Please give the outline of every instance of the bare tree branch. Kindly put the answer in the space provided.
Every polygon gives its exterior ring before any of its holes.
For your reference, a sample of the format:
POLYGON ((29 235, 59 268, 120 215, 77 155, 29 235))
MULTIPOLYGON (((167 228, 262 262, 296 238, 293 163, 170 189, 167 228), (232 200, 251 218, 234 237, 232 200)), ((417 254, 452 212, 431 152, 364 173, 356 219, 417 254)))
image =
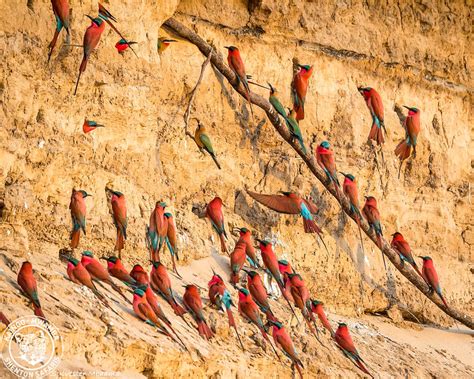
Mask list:
MULTIPOLYGON (((299 144, 294 142, 289 132, 268 100, 252 92, 250 94, 250 101, 264 111, 276 130, 289 145, 299 154, 315 177, 323 184, 329 193, 339 202, 337 194, 334 187, 327 178, 325 173, 319 168, 313 155, 308 153, 304 154, 299 144)), ((452 307, 446 307, 435 293, 431 293, 425 282, 407 264, 403 265, 397 252, 393 250, 387 242, 383 239, 381 250, 398 270, 404 276, 420 291, 446 314, 457 320, 471 329, 474 329, 474 322, 471 316, 460 311, 452 307)), ((209 44, 193 31, 171 17, 164 24, 178 35, 194 44, 206 57, 211 56, 211 62, 217 70, 221 72, 222 74, 242 97, 246 98, 246 94, 245 89, 241 86, 232 70, 225 64, 221 54, 215 53, 211 54, 213 49, 209 44)), ((377 247, 377 241, 375 235, 365 220, 361 220, 360 226, 364 232, 372 241, 377 247)), ((344 197, 341 197, 340 204, 345 213, 355 221, 355 217, 351 212, 348 200, 344 197)))

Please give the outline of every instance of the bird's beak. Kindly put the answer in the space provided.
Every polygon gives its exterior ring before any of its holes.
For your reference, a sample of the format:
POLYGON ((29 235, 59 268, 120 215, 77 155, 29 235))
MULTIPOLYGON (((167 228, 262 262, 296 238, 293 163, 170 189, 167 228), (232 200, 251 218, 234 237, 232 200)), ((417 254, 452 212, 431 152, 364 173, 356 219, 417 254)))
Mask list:
POLYGON ((411 110, 411 108, 409 106, 403 105, 403 107, 409 110, 411 110))
POLYGON ((127 41, 128 46, 129 45, 136 44, 138 43, 135 41, 127 41))
POLYGON ((87 193, 86 192, 86 197, 92 197, 92 195, 87 193))
POLYGON ((228 46, 223 46, 227 49, 230 49, 230 47, 228 46))
POLYGON ((267 81, 268 86, 269 86, 271 91, 274 92, 274 87, 268 82, 267 81))
POLYGON ((86 14, 85 16, 89 18, 92 22, 94 22, 94 18, 91 16, 86 14))
POLYGON ((342 172, 338 172, 344 176, 348 175, 342 172))
POLYGON ((421 256, 417 256, 422 259, 425 257, 421 256))
POLYGON ((246 270, 247 269, 241 269, 248 274, 251 272, 246 270))
POLYGON ((176 40, 172 39, 168 39, 166 40, 164 41, 166 42, 170 42, 168 43, 175 42, 179 42, 176 40))
POLYGON ((260 243, 263 243, 263 240, 256 238, 255 239, 256 241, 260 243))
POLYGON ((99 259, 104 260, 108 260, 108 258, 104 256, 100 256, 102 257, 99 257, 99 259))
POLYGON ((364 196, 365 199, 367 200, 369 197, 368 196, 364 196))

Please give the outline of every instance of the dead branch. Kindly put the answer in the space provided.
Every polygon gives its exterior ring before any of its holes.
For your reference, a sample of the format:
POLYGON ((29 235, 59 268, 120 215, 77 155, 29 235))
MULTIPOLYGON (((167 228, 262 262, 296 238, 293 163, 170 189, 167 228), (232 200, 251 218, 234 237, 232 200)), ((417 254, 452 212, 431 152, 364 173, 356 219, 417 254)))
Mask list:
MULTIPOLYGON (((251 102, 263 110, 274 127, 286 142, 299 154, 315 177, 323 184, 328 192, 339 202, 337 194, 333 186, 322 170, 317 164, 313 155, 308 153, 304 154, 298 143, 294 142, 289 132, 268 100, 259 95, 251 92, 249 97, 251 102)), ((381 249, 382 253, 386 255, 403 276, 445 313, 470 328, 474 330, 474 322, 472 317, 452 307, 446 307, 435 293, 431 293, 423 280, 412 270, 406 265, 402 265, 398 253, 393 250, 387 242, 383 239, 381 249)), ((164 24, 181 37, 188 40, 198 48, 202 54, 209 58, 214 67, 223 74, 233 87, 242 97, 246 98, 246 93, 244 88, 240 85, 234 73, 224 62, 221 54, 215 53, 211 54, 213 50, 211 46, 197 34, 173 18, 169 18, 164 24)), ((360 225, 362 229, 369 239, 377 246, 377 241, 375 235, 365 220, 361 220, 360 225)), ((355 221, 355 217, 350 210, 349 202, 345 197, 341 197, 340 204, 345 213, 355 221)))

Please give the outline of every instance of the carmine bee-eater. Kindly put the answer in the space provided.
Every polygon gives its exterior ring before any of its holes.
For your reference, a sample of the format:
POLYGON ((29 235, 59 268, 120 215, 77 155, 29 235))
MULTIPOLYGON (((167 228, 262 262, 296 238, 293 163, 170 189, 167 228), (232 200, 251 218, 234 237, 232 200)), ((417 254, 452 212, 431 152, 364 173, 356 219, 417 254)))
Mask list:
POLYGON ((260 311, 266 315, 268 319, 276 320, 276 319, 271 309, 268 299, 268 294, 263 283, 259 274, 255 271, 245 271, 247 274, 247 288, 251 295, 253 299, 260 309, 260 311))
MULTIPOLYGON (((370 227, 375 233, 377 240, 377 244, 380 249, 382 249, 382 236, 383 236, 381 223, 380 220, 380 214, 377 207, 377 203, 376 199, 372 196, 365 196, 366 201, 364 206, 362 209, 362 213, 366 219, 370 227)), ((382 251, 382 255, 385 268, 386 269, 385 257, 382 251)))
POLYGON ((243 345, 238 332, 233 314, 231 308, 234 304, 230 293, 227 289, 223 280, 218 274, 213 271, 213 275, 211 279, 208 283, 209 294, 209 298, 212 304, 216 306, 220 310, 225 311, 228 317, 229 327, 233 327, 236 333, 238 339, 243 351, 246 351, 243 345))
POLYGON ((18 274, 17 282, 27 297, 33 304, 34 310, 34 314, 40 317, 45 318, 41 306, 39 299, 38 293, 37 284, 33 271, 32 264, 26 260, 22 265, 18 274))
POLYGON ((319 342, 322 344, 318 336, 319 332, 316 325, 314 317, 311 311, 311 303, 310 294, 300 274, 295 273, 291 273, 287 275, 291 281, 291 294, 293 298, 295 304, 298 309, 300 309, 301 313, 307 324, 309 329, 319 342))
POLYGON ((109 284, 113 289, 123 297, 126 302, 130 303, 130 301, 124 294, 118 286, 114 283, 109 274, 107 270, 101 265, 99 261, 94 258, 92 252, 88 251, 84 251, 82 254, 81 262, 93 279, 109 284))
POLYGON ((403 126, 405 130, 405 137, 397 146, 395 150, 395 155, 399 156, 400 162, 399 174, 403 161, 410 157, 411 149, 412 147, 413 149, 412 157, 416 158, 416 152, 417 138, 420 131, 420 110, 414 107, 403 106, 408 109, 408 114, 404 122, 403 126))
POLYGON ((55 16, 56 24, 55 32, 53 38, 48 47, 49 50, 48 55, 48 62, 49 62, 54 49, 57 42, 58 37, 62 29, 65 28, 67 34, 66 39, 66 43, 69 44, 70 36, 70 29, 69 31, 70 23, 69 4, 68 0, 51 0, 53 11, 55 16))
POLYGON ((125 284, 129 286, 136 286, 139 284, 127 271, 118 257, 114 256, 108 257, 101 257, 99 258, 107 261, 107 269, 110 275, 116 278, 121 281, 125 284))
POLYGON ((73 189, 72 191, 70 204, 69 208, 71 212, 71 215, 73 226, 70 236, 71 241, 70 245, 72 249, 77 248, 79 244, 81 229, 85 236, 86 232, 86 219, 86 209, 85 198, 92 195, 83 190, 77 190, 73 189))
POLYGON ((334 153, 329 142, 324 140, 316 149, 316 158, 318 165, 322 168, 330 182, 332 182, 339 197, 341 187, 337 176, 337 172, 335 160, 334 153))
POLYGON ((306 154, 307 150, 304 144, 304 142, 301 130, 299 126, 299 123, 295 117, 295 111, 296 110, 292 109, 288 111, 287 118, 286 118, 288 122, 287 123, 288 126, 293 139, 297 139, 299 143, 304 154, 306 154))
POLYGON ((328 319, 323 307, 324 304, 321 301, 317 300, 312 300, 311 303, 311 309, 312 313, 316 314, 324 328, 326 328, 330 333, 332 338, 333 336, 334 338, 334 332, 332 327, 328 319))
POLYGON ((121 257, 121 251, 124 247, 125 241, 127 238, 127 209, 125 197, 121 192, 115 191, 111 189, 107 188, 106 190, 112 194, 111 199, 111 204, 114 224, 116 228, 116 242, 114 250, 118 252, 120 259, 121 257))
POLYGON ((214 334, 208 326, 203 313, 203 306, 198 287, 192 284, 185 286, 185 292, 183 296, 183 303, 189 313, 193 318, 197 324, 197 328, 199 333, 203 338, 207 339, 211 339, 214 334))
POLYGON ((291 85, 291 89, 293 104, 293 108, 296 114, 296 120, 303 120, 305 116, 304 113, 305 100, 309 83, 309 80, 313 72, 313 66, 307 65, 299 65, 298 63, 299 70, 294 76, 291 85))
POLYGON ((347 325, 344 323, 339 323, 339 326, 334 336, 334 339, 338 346, 343 352, 346 357, 347 357, 362 371, 373 378, 372 374, 368 370, 365 366, 364 361, 360 356, 356 348, 355 347, 347 325))
POLYGON ((250 98, 250 94, 251 92, 249 86, 245 69, 244 63, 240 55, 239 49, 234 46, 224 46, 228 51, 227 61, 229 66, 235 74, 237 79, 237 87, 241 82, 246 92, 246 98, 249 104, 250 109, 253 120, 254 118, 252 104, 250 98))
POLYGON ((179 260, 177 245, 177 231, 172 214, 167 212, 163 215, 167 220, 167 235, 166 244, 171 255, 172 259, 173 270, 180 278, 181 276, 177 270, 175 260, 175 255, 177 260, 179 260))
POLYGON ((221 197, 215 197, 212 201, 207 204, 206 211, 206 216, 211 222, 213 229, 218 233, 221 245, 221 252, 228 252, 225 242, 227 235, 225 228, 224 216, 223 214, 222 207, 223 203, 221 197))
POLYGON ((355 177, 351 174, 347 174, 340 172, 345 178, 343 184, 343 191, 349 201, 351 213, 355 216, 359 231, 359 235, 361 243, 362 249, 364 251, 363 241, 361 229, 360 224, 362 217, 360 209, 358 194, 358 190, 357 183, 355 177))
POLYGON ((172 308, 176 315, 183 317, 186 312, 178 303, 175 298, 174 293, 171 287, 171 282, 169 277, 165 266, 159 261, 152 262, 152 267, 150 275, 150 283, 153 289, 163 297, 168 303, 172 308))
POLYGON ((368 139, 373 140, 379 145, 383 144, 385 142, 382 127, 386 134, 387 134, 384 123, 384 109, 382 101, 380 96, 376 90, 372 88, 368 87, 358 87, 358 90, 362 96, 363 96, 371 115, 372 119, 372 124, 368 139))
POLYGON ((259 267, 259 264, 257 259, 256 252, 255 248, 253 244, 251 232, 247 228, 243 227, 244 228, 236 228, 238 229, 240 238, 239 237, 239 242, 241 241, 245 243, 246 247, 245 251, 246 251, 247 260, 250 264, 251 266, 255 268, 259 267))
POLYGON ((398 232, 392 234, 391 246, 397 253, 398 251, 402 266, 403 266, 405 262, 409 263, 418 274, 424 279, 424 278, 417 265, 412 254, 412 250, 408 243, 404 238, 402 234, 398 232))
POLYGON ((92 120, 85 119, 84 121, 83 128, 83 132, 86 134, 94 130, 99 127, 105 127, 105 126, 96 122, 92 120))
POLYGON ((161 333, 165 335, 171 339, 175 342, 179 344, 181 343, 183 347, 187 350, 186 346, 181 342, 173 337, 159 319, 148 302, 145 293, 142 289, 135 289, 133 296, 133 309, 136 315, 142 320, 148 324, 154 327, 161 333))
POLYGON ((239 241, 237 242, 233 251, 230 255, 230 271, 231 269, 230 281, 233 286, 237 285, 239 281, 239 274, 242 268, 246 261, 246 245, 245 241, 239 239, 239 241))
POLYGON ((155 294, 150 286, 151 285, 144 285, 139 288, 146 293, 145 294, 146 300, 152 309, 156 316, 166 324, 167 328, 169 328, 181 343, 186 350, 188 350, 178 334, 177 333, 172 326, 171 321, 167 317, 159 304, 155 294))
POLYGON ((265 330, 265 328, 259 312, 259 308, 253 299, 252 296, 248 290, 244 288, 239 288, 239 301, 238 306, 239 312, 243 318, 256 326, 259 330, 265 340, 269 343, 278 359, 281 360, 275 348, 271 342, 265 330))
POLYGON ((260 243, 259 247, 261 251, 262 258, 264 265, 270 273, 272 277, 277 283, 283 296, 287 302, 290 309, 294 315, 296 319, 298 319, 294 310, 289 300, 289 295, 286 290, 282 276, 279 270, 278 261, 275 253, 270 242, 265 240, 255 239, 260 243))
POLYGON ((68 276, 72 282, 81 285, 85 286, 91 290, 98 299, 102 301, 104 305, 111 309, 112 309, 109 304, 105 297, 97 288, 93 282, 91 276, 82 263, 73 257, 68 258, 67 272, 68 276))
POLYGON ((90 15, 86 15, 92 22, 85 32, 83 40, 83 58, 79 70, 79 72, 74 92, 74 95, 76 95, 79 82, 82 74, 86 69, 89 58, 92 52, 97 46, 100 40, 101 35, 105 28, 104 20, 100 16, 93 19, 90 15))
POLYGON ((131 46, 129 45, 137 44, 137 42, 133 41, 128 41, 122 38, 116 43, 116 45, 115 46, 119 54, 124 55, 125 51, 126 50, 131 46))
POLYGON ((133 269, 130 271, 130 275, 139 285, 143 285, 151 283, 150 282, 147 272, 145 271, 141 265, 137 264, 132 268, 133 269))
POLYGON ((174 42, 178 42, 177 40, 166 38, 168 37, 160 37, 157 42, 157 50, 160 55, 168 48, 170 44, 174 42))
POLYGON ((288 274, 293 273, 293 270, 289 262, 285 260, 279 260, 278 263, 279 270, 283 278, 284 285, 290 299, 293 300, 291 297, 291 281, 288 275, 288 274))
POLYGON ((298 357, 296 350, 292 341, 289 335, 284 327, 281 322, 275 321, 269 321, 273 326, 272 334, 276 346, 280 348, 284 353, 292 362, 292 369, 296 368, 298 372, 301 379, 303 378, 301 369, 304 367, 301 361, 298 357))
POLYGON ((202 153, 205 151, 209 154, 214 161, 216 165, 220 170, 222 168, 221 167, 217 159, 212 145, 211 140, 207 134, 206 133, 206 127, 199 122, 198 123, 197 127, 195 131, 194 139, 199 148, 202 153))
POLYGON ((422 275, 429 288, 431 294, 434 290, 438 294, 445 306, 448 308, 448 305, 442 293, 438 277, 432 258, 428 256, 418 256, 423 259, 422 275))
POLYGON ((316 205, 311 201, 302 198, 295 193, 279 191, 283 194, 281 195, 270 195, 257 193, 247 190, 247 192, 253 199, 271 209, 279 213, 290 214, 300 214, 303 218, 304 231, 307 233, 317 233, 318 236, 327 250, 325 243, 321 235, 322 231, 316 223, 313 216, 317 211, 316 205))
POLYGON ((165 246, 167 238, 168 224, 168 219, 164 216, 167 203, 160 201, 155 203, 155 207, 150 216, 150 224, 147 237, 151 243, 152 251, 151 261, 159 261, 159 255, 161 248, 165 246))

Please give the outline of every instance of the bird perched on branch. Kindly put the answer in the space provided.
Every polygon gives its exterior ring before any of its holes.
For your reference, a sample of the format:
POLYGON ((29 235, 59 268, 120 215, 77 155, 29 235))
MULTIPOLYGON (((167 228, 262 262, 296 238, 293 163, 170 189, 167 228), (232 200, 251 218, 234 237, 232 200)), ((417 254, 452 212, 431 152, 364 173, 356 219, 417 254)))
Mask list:
POLYGON ((291 89, 293 104, 293 110, 295 111, 296 115, 295 119, 298 121, 304 119, 305 115, 304 110, 305 104, 305 100, 309 83, 309 80, 313 72, 313 66, 308 65, 304 65, 298 64, 299 69, 294 76, 291 85, 291 89))
POLYGON ((252 105, 250 98, 250 94, 251 92, 249 86, 244 63, 240 55, 240 52, 238 48, 234 46, 225 46, 226 49, 228 49, 228 55, 227 60, 229 66, 235 74, 237 79, 237 86, 242 83, 246 94, 246 98, 249 104, 249 105, 253 120, 254 116, 252 105))
POLYGON ((382 145, 385 141, 382 129, 387 133, 385 128, 384 121, 384 109, 382 101, 380 96, 376 90, 370 87, 358 87, 359 92, 363 96, 372 118, 372 124, 368 139, 370 140, 374 140, 378 145, 382 145))
POLYGON ((359 231, 359 235, 361 243, 362 249, 364 251, 362 234, 361 229, 361 223, 362 217, 360 209, 358 194, 357 182, 355 177, 351 174, 347 174, 340 172, 345 178, 343 184, 343 192, 349 201, 351 213, 355 216, 359 231))
POLYGON ((197 127, 195 131, 194 139, 200 150, 202 152, 206 151, 211 157, 214 161, 216 165, 220 170, 222 168, 221 167, 218 161, 213 148, 211 141, 209 137, 206 133, 206 129, 204 125, 202 125, 198 120, 198 124, 197 127))
POLYGON ((434 265, 432 258, 428 256, 418 256, 423 259, 422 275, 429 288, 431 293, 435 291, 441 299, 444 305, 448 308, 448 305, 442 293, 439 281, 437 272, 434 265))
POLYGON ((322 168, 330 182, 333 183, 335 190, 340 198, 341 188, 337 175, 337 172, 335 160, 334 153, 329 142, 324 140, 316 149, 316 158, 318 165, 322 168))
POLYGON ((55 31, 53 38, 48 47, 48 62, 49 62, 54 49, 57 42, 58 37, 63 27, 66 31, 66 44, 70 44, 70 17, 69 4, 68 0, 51 0, 53 10, 56 22, 56 26, 55 31))
POLYGON ((408 243, 404 238, 404 237, 401 233, 397 232, 392 234, 392 238, 391 245, 392 248, 399 253, 400 258, 402 266, 404 265, 404 262, 408 262, 419 275, 424 278, 417 265, 412 254, 412 250, 408 243))

